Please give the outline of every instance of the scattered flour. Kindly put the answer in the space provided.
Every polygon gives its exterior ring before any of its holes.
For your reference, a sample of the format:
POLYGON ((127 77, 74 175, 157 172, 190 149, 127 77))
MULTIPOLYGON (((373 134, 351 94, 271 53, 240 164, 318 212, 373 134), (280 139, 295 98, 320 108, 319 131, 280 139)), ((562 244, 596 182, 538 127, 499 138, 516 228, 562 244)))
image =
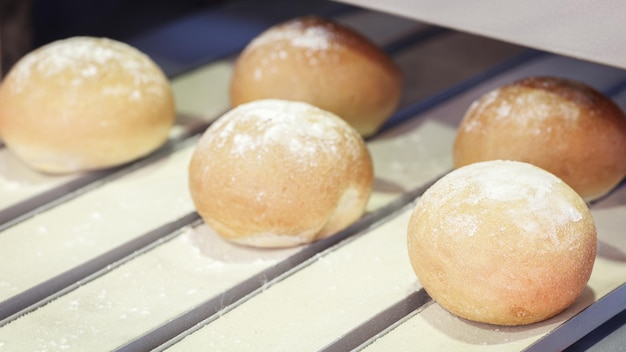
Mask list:
POLYGON ((300 62, 311 67, 321 65, 322 61, 336 64, 339 59, 337 53, 332 53, 332 49, 338 46, 334 25, 328 22, 320 21, 306 17, 301 19, 297 19, 271 28, 267 30, 250 42, 244 51, 243 55, 257 51, 261 52, 264 58, 260 60, 260 65, 254 69, 253 78, 259 82, 268 75, 275 73, 280 69, 276 66, 283 65, 282 61, 290 59, 300 62))
POLYGON ((308 162, 315 153, 323 153, 340 157, 338 152, 347 147, 348 155, 356 158, 360 150, 360 142, 357 134, 347 123, 338 117, 305 103, 269 99, 240 105, 223 116, 209 128, 199 143, 211 148, 230 148, 230 153, 235 157, 244 157, 251 152, 257 156, 274 148, 279 147, 284 149, 294 156, 294 160, 300 162, 308 162))
POLYGON ((499 124, 504 122, 512 128, 524 128, 529 130, 531 134, 538 135, 545 131, 549 132, 550 126, 545 122, 548 120, 557 119, 563 123, 576 123, 581 115, 580 108, 572 101, 565 101, 557 94, 541 90, 533 90, 512 86, 504 86, 487 93, 471 104, 462 124, 462 128, 467 132, 480 132, 486 124, 499 124))
POLYGON ((504 212, 507 218, 516 228, 523 229, 525 234, 539 238, 546 238, 557 246, 561 240, 558 236, 558 230, 570 223, 577 222, 583 219, 583 215, 564 194, 560 179, 529 164, 511 161, 491 161, 476 163, 454 171, 443 178, 425 194, 422 199, 430 209, 446 209, 441 216, 445 227, 457 233, 465 233, 469 236, 473 236, 481 225, 485 214, 482 210, 497 209, 504 212), (469 207, 459 207, 459 205, 469 205, 469 207))
POLYGON ((79 90, 88 83, 99 84, 103 95, 127 95, 132 100, 138 100, 142 98, 141 91, 153 94, 162 94, 161 86, 166 79, 160 70, 149 57, 127 44, 105 38, 81 37, 72 37, 45 45, 31 52, 21 59, 14 67, 8 76, 15 82, 12 87, 17 94, 35 88, 31 86, 39 84, 31 78, 36 75, 42 80, 54 79, 61 85, 69 89, 79 90), (118 75, 120 79, 110 79, 114 75, 118 75))
MULTIPOLYGON (((251 42, 248 48, 252 49, 257 47, 279 42, 286 42, 290 46, 303 48, 318 51, 331 49, 334 35, 329 25, 319 24, 311 26, 305 21, 294 20, 278 26, 273 27, 260 35, 251 42)), ((284 51, 278 51, 278 55, 282 59, 286 58, 287 53, 284 51)))

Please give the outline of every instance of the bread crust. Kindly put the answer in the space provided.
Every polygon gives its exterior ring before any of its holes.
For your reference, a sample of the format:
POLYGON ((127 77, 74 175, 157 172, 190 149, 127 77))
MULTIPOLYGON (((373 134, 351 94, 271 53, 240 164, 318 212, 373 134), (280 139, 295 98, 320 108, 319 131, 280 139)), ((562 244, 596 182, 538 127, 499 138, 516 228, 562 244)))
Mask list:
POLYGON ((276 100, 260 100, 238 106, 218 119, 204 134, 195 149, 189 168, 189 187, 196 209, 208 225, 224 238, 243 244, 260 247, 287 247, 311 242, 334 234, 359 218, 363 213, 371 192, 373 180, 373 168, 370 155, 360 135, 339 117, 305 103, 276 100))
POLYGON ((582 83, 558 77, 529 77, 504 86, 485 94, 471 105, 460 125, 454 145, 454 163, 457 168, 477 161, 504 159, 528 162, 550 171, 565 181, 585 199, 590 200, 603 196, 616 186, 626 175, 626 115, 614 102, 601 93, 582 83))
POLYGON ((237 59, 230 87, 231 102, 233 106, 259 99, 272 98, 307 102, 337 115, 345 120, 364 136, 369 136, 375 133, 397 108, 402 91, 402 76, 399 68, 384 52, 366 38, 350 29, 330 21, 314 16, 308 16, 291 20, 277 25, 262 33, 249 44, 237 59))
POLYGON ((501 325, 525 325, 545 320, 559 313, 572 304, 585 288, 593 268, 597 245, 596 229, 590 212, 582 198, 561 180, 544 170, 526 163, 510 161, 486 161, 459 168, 443 178, 426 191, 416 205, 408 225, 408 253, 413 268, 422 285, 435 301, 454 314, 473 321, 501 325))
POLYGON ((105 38, 73 37, 48 44, 23 57, 6 76, 0 88, 0 135, 9 148, 20 158, 35 169, 50 173, 66 173, 111 167, 136 159, 156 149, 165 142, 174 120, 174 100, 168 80, 159 67, 147 56, 126 44, 105 38))

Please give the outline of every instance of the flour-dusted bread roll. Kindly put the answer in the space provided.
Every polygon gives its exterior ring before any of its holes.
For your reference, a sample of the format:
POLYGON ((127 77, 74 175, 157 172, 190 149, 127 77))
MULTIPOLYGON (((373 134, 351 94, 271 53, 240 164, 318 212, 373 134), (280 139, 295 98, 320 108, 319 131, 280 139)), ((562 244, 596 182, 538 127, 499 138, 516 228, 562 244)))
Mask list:
POLYGON ((110 167, 134 160, 153 151, 165 142, 174 120, 174 101, 169 82, 161 70, 151 59, 131 46, 107 38, 73 37, 48 44, 24 56, 10 71, 0 86, 0 136, 11 151, 28 164, 38 170, 51 173, 65 173, 110 167))
POLYGON ((618 106, 601 93, 579 82, 555 77, 529 77, 504 86, 487 93, 471 105, 460 125, 454 146, 454 162, 457 167, 484 160, 506 159, 528 162, 552 172, 566 182, 584 198, 590 200, 604 196, 626 176, 626 116, 618 106))
POLYGON ((190 192, 198 212, 209 226, 226 239, 242 244, 260 247, 285 247, 307 243, 329 236, 346 227, 362 215, 371 192, 373 181, 373 170, 371 157, 360 135, 344 121, 335 115, 305 103, 276 100, 259 100, 236 107, 218 119, 204 134, 196 146, 189 168, 189 182, 190 192))
POLYGON ((259 99, 270 98, 304 101, 340 116, 365 136, 374 134, 396 109, 401 95, 402 77, 399 68, 383 51, 364 37, 348 28, 321 18, 309 16, 294 19, 272 27, 255 38, 245 49, 237 60, 230 88, 232 106, 259 99))
POLYGON ((408 250, 411 263, 420 282, 433 299, 452 313, 474 321, 502 325, 521 325, 542 321, 557 314, 572 304, 585 288, 593 267, 596 253, 596 230, 591 214, 582 198, 561 180, 549 172, 526 163, 511 161, 485 161, 460 168, 445 176, 426 191, 416 204, 408 226, 408 250))

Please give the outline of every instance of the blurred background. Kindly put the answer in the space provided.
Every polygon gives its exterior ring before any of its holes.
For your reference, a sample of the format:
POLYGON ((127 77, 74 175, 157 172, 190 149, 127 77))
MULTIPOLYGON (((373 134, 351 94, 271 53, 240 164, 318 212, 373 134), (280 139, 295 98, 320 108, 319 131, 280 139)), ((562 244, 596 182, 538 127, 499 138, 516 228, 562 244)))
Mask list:
POLYGON ((86 0, 0 0, 0 49, 2 53, 0 72, 4 75, 16 61, 28 51, 55 40, 81 35, 107 37, 129 43, 148 54, 160 65, 168 75, 173 75, 213 58, 210 52, 236 52, 240 47, 228 48, 230 44, 249 38, 272 24, 297 14, 319 13, 332 14, 350 9, 350 6, 329 1, 315 0, 292 1, 210 0, 134 0, 130 1, 114 0, 102 1, 86 0), (224 33, 219 24, 226 20, 240 24, 235 31, 224 33))

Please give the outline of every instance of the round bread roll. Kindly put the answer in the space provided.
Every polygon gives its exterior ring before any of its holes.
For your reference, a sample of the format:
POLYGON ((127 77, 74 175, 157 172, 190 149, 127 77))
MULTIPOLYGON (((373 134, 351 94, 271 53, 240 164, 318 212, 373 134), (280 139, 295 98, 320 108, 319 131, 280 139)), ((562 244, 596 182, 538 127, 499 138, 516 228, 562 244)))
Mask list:
POLYGON ((369 136, 375 133, 396 109, 401 95, 402 77, 399 69, 384 52, 364 37, 345 27, 318 17, 302 17, 272 27, 255 38, 245 49, 237 60, 230 88, 231 102, 233 106, 259 99, 270 98, 303 101, 336 114, 345 120, 364 136, 369 136))
POLYGON ((601 93, 579 82, 555 77, 530 77, 496 89, 486 94, 471 105, 460 125, 454 145, 454 165, 460 167, 477 161, 504 159, 528 162, 550 171, 567 183, 585 199, 590 200, 603 196, 616 186, 626 175, 626 117, 617 105, 601 93))
POLYGON ((538 322, 554 316, 572 304, 585 288, 594 264, 597 238, 594 222, 586 204, 578 194, 553 174, 527 163, 512 161, 485 161, 460 168, 445 176, 428 189, 416 204, 408 226, 408 253, 413 268, 420 282, 432 298, 450 312, 469 320, 500 325, 520 325, 538 322))
POLYGON ((0 135, 10 150, 31 167, 47 173, 66 173, 110 167, 134 160, 156 149, 165 142, 174 120, 174 100, 168 80, 158 66, 149 58, 131 46, 107 38, 73 37, 48 44, 26 55, 13 67, 5 78, 0 89, 0 135))
POLYGON ((238 106, 224 115, 208 128, 196 146, 189 168, 189 181, 190 193, 198 212, 207 224, 223 237, 237 243, 259 247, 285 247, 308 243, 328 236, 346 227, 360 217, 364 211, 373 185, 373 169, 371 157, 360 135, 344 121, 335 115, 305 103, 277 100, 260 100, 238 106))

